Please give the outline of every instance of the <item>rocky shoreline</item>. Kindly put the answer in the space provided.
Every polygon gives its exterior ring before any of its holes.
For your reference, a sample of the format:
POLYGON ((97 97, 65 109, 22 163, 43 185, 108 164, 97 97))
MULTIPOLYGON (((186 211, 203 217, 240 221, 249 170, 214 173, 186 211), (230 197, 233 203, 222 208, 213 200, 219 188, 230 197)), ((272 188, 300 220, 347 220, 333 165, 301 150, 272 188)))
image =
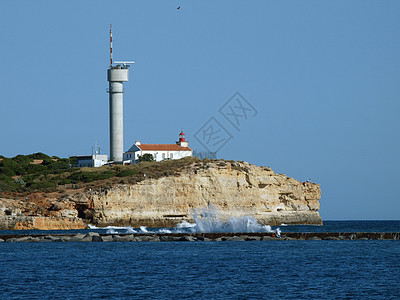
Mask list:
POLYGON ((171 242, 176 241, 199 242, 216 241, 220 242, 227 241, 268 241, 307 240, 396 240, 400 240, 400 232, 364 232, 328 233, 283 233, 279 237, 272 233, 174 233, 130 234, 100 234, 96 232, 90 232, 86 234, 79 233, 75 234, 55 234, 51 235, 41 234, 19 235, 0 235, 0 242, 171 242))

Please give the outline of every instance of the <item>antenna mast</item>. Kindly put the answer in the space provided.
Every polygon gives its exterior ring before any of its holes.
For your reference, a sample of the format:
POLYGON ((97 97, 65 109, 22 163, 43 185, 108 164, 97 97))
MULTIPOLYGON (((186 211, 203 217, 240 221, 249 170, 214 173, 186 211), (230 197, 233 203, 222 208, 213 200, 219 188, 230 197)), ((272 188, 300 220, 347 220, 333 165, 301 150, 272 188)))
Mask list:
POLYGON ((112 48, 112 24, 110 24, 110 67, 111 67, 113 63, 112 48))

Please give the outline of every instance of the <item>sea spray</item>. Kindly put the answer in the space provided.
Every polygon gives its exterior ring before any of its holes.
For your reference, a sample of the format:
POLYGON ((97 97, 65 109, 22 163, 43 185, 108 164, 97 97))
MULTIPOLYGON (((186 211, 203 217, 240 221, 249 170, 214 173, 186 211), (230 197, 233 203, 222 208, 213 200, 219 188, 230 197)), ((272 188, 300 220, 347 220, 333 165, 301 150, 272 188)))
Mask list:
POLYGON ((146 226, 140 226, 140 233, 149 233, 149 231, 148 231, 146 226))
POLYGON ((93 225, 88 225, 90 229, 105 229, 107 234, 130 233, 243 233, 266 232, 276 233, 278 237, 281 231, 280 228, 272 230, 270 225, 260 225, 255 218, 250 216, 234 217, 229 218, 227 221, 221 221, 219 212, 213 205, 207 206, 209 207, 194 210, 192 215, 195 223, 190 223, 186 221, 182 221, 173 228, 148 228, 145 226, 141 226, 135 230, 131 226, 126 227, 108 226, 103 228, 99 228, 93 225))
POLYGON ((193 216, 195 224, 191 224, 186 222, 187 224, 180 223, 177 227, 182 229, 185 224, 185 228, 189 228, 191 232, 210 233, 222 232, 226 233, 230 232, 235 233, 265 232, 274 232, 269 225, 260 225, 254 217, 248 216, 236 217, 232 217, 225 222, 219 221, 219 215, 218 211, 215 207, 210 205, 206 208, 199 209, 194 211, 193 216), (190 227, 187 225, 191 225, 190 227))

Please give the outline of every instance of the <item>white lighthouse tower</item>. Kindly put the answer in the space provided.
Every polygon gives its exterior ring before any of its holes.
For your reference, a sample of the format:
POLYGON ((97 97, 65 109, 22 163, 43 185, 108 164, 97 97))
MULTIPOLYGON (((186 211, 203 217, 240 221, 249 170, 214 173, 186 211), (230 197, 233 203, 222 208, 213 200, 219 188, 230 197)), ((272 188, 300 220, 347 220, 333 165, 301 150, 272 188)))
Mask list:
POLYGON ((112 27, 110 24, 110 66, 107 72, 107 79, 109 83, 109 91, 110 135, 110 161, 116 163, 123 163, 123 91, 123 82, 127 82, 129 79, 129 64, 135 63, 131 61, 116 61, 114 66, 113 64, 112 47, 112 27))

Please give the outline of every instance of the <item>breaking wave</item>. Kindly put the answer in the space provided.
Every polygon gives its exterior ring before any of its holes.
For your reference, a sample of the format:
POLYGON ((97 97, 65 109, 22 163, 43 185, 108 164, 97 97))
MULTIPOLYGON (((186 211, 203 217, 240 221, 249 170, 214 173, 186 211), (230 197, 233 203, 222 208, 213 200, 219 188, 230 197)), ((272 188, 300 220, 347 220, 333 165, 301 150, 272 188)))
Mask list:
POLYGON ((101 228, 88 224, 89 228, 92 229, 106 230, 106 233, 110 234, 127 233, 243 233, 266 232, 276 233, 279 237, 281 230, 278 228, 273 231, 270 225, 260 225, 255 218, 250 216, 236 217, 232 217, 225 221, 220 221, 218 210, 212 206, 211 206, 193 211, 193 218, 195 223, 191 223, 184 221, 178 224, 173 228, 148 228, 145 226, 140 226, 140 228, 125 227, 109 226, 101 228))
POLYGON ((263 225, 259 224, 257 220, 253 217, 248 216, 238 217, 232 217, 226 221, 219 221, 219 215, 218 210, 211 206, 209 207, 194 211, 193 217, 195 222, 194 224, 188 223, 193 226, 189 227, 192 232, 207 233, 241 233, 264 232, 276 232, 268 225, 263 225))

